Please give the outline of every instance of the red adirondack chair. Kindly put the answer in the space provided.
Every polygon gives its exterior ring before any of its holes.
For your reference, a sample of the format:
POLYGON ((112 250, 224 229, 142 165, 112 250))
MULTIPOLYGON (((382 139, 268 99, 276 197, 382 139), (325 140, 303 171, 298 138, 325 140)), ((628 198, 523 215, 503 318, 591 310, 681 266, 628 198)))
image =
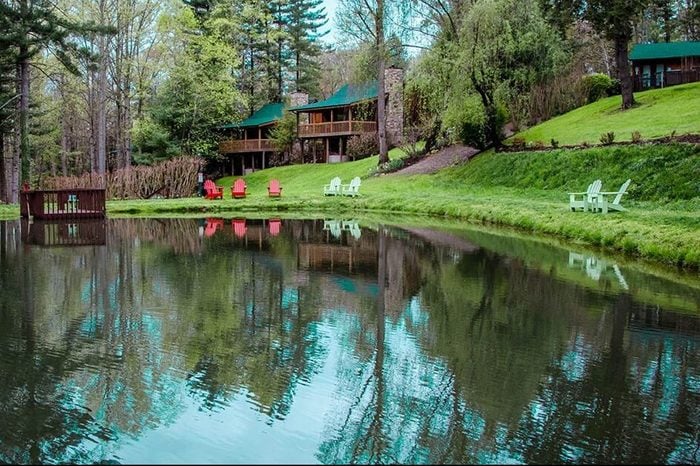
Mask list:
POLYGON ((268 220, 268 224, 269 232, 271 236, 276 236, 279 234, 281 226, 281 219, 277 218, 273 218, 268 220))
POLYGON ((241 178, 235 180, 235 181, 231 188, 232 198, 244 198, 246 195, 246 191, 247 187, 245 181, 241 178))
POLYGON ((205 231, 204 233, 206 237, 210 237, 216 232, 219 227, 223 228, 224 220, 219 218, 207 218, 206 221, 205 231))
POLYGON ((206 180, 203 186, 205 193, 205 199, 223 199, 223 187, 215 185, 215 183, 211 180, 206 180))
POLYGON ((280 185, 279 181, 277 179, 273 179, 269 181, 268 189, 268 193, 270 197, 280 197, 282 188, 280 185))
POLYGON ((234 233, 237 237, 241 238, 245 237, 246 233, 246 220, 243 218, 234 218, 232 221, 232 225, 234 232, 234 233))

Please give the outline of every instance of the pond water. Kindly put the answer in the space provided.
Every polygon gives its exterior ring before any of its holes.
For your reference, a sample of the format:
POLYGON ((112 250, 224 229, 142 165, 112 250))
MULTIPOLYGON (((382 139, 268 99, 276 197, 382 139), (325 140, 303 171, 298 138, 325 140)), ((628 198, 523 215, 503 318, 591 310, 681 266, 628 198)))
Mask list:
POLYGON ((116 219, 68 224, 0 222, 0 462, 39 463, 609 463, 700 463, 700 279, 694 274, 675 280, 603 256, 482 229, 395 227, 346 220, 180 219, 116 219))

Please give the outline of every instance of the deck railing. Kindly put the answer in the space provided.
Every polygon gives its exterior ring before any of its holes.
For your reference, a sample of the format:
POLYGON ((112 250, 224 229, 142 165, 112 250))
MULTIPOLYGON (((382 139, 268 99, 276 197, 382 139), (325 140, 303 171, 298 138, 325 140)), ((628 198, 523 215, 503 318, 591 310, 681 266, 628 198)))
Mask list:
POLYGON ((219 153, 226 153, 254 152, 258 151, 274 151, 275 149, 273 142, 269 139, 260 139, 238 140, 231 139, 222 141, 219 144, 219 153))
POLYGON ((307 124, 300 124, 298 131, 299 137, 310 137, 353 134, 358 134, 377 131, 377 126, 376 122, 370 121, 343 121, 341 122, 331 122, 307 124))
POLYGON ((636 92, 654 87, 655 88, 665 87, 695 82, 700 81, 700 68, 699 70, 681 71, 666 71, 655 73, 654 76, 649 75, 645 76, 637 75, 633 77, 633 90, 636 92))
POLYGON ((20 191, 20 216, 26 218, 30 216, 39 219, 97 218, 105 218, 105 188, 86 188, 82 189, 31 190, 20 191))

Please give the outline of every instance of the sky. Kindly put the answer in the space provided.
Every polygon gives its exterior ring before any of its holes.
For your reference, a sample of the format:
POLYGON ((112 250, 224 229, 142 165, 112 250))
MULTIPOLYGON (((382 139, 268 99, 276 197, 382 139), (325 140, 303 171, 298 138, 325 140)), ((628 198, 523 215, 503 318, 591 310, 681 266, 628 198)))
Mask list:
POLYGON ((337 39, 337 35, 335 29, 335 12, 337 8, 338 0, 323 0, 323 6, 325 7, 326 15, 329 20, 327 26, 330 31, 326 37, 324 38, 326 42, 333 43, 337 39))

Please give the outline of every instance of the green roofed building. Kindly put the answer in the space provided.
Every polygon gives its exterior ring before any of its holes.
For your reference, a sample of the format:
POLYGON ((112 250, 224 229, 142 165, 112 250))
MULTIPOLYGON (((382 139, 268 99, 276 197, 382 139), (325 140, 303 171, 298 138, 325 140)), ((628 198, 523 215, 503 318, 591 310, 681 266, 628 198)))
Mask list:
POLYGON ((240 122, 227 124, 220 127, 226 135, 219 143, 219 153, 231 156, 231 174, 236 175, 243 175, 259 169, 263 169, 269 166, 270 158, 275 152, 274 146, 270 138, 270 133, 283 114, 284 104, 279 102, 266 104, 246 119, 240 122))
MULTIPOLYGON (((377 83, 376 81, 359 85, 346 84, 325 100, 301 105, 293 105, 289 110, 298 115, 297 136, 301 142, 302 151, 305 155, 305 160, 330 163, 350 160, 347 154, 348 139, 354 136, 371 134, 377 136, 377 83)), ((403 128, 403 70, 396 68, 388 68, 385 73, 385 86, 387 137, 390 146, 400 144, 403 128)))
MULTIPOLYGON (((348 161, 347 144, 350 137, 361 135, 377 135, 377 82, 371 82, 359 85, 346 84, 325 100, 309 103, 307 94, 299 92, 289 95, 290 111, 297 115, 297 135, 302 162, 327 163, 348 161)), ((235 176, 241 176, 270 166, 270 158, 277 152, 270 138, 272 129, 283 116, 284 104, 278 102, 265 104, 248 118, 240 122, 227 124, 219 127, 225 134, 219 144, 219 153, 231 158, 230 173, 235 176)), ((385 87, 387 140, 390 147, 400 143, 403 131, 403 70, 389 67, 385 72, 385 87)))
POLYGON ((684 42, 653 43, 635 44, 630 53, 629 57, 633 64, 634 76, 634 90, 639 91, 649 88, 669 86, 691 82, 700 81, 700 41, 688 41, 684 42))

